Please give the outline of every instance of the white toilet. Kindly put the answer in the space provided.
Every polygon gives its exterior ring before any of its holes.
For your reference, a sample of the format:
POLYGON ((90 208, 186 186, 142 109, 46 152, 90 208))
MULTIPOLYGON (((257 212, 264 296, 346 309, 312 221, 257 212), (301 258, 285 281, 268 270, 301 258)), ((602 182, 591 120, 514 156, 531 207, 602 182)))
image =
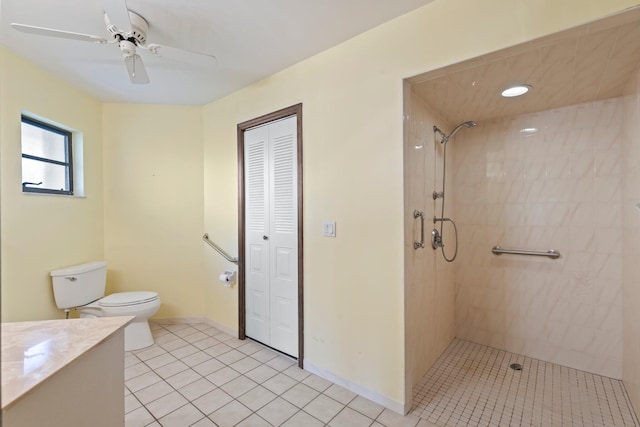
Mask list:
POLYGON ((100 261, 73 266, 51 272, 55 301, 58 308, 68 310, 73 308, 79 310, 81 318, 98 317, 135 316, 134 320, 125 328, 125 350, 129 351, 151 346, 154 342, 148 323, 148 318, 157 312, 160 306, 161 302, 157 293, 145 291, 117 293, 104 297, 106 283, 107 263, 100 261))

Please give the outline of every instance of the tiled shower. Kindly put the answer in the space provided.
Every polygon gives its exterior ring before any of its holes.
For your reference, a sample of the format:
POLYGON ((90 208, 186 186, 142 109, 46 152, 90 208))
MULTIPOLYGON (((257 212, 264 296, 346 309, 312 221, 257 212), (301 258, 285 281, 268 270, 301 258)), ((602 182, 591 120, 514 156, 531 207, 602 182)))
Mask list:
MULTIPOLYGON (((623 381, 631 402, 640 411, 640 204, 640 127, 640 13, 635 10, 406 80, 405 89, 405 344, 408 402, 415 386, 455 337, 498 349, 623 381), (459 257, 451 264, 444 262, 439 251, 432 250, 428 237, 426 248, 414 250, 412 242, 420 237, 420 223, 411 215, 415 209, 425 211, 425 235, 430 236, 433 216, 439 216, 440 201, 432 199, 431 192, 441 190, 442 147, 432 130, 434 125, 447 130, 466 120, 477 120, 478 127, 460 131, 447 146, 447 215, 455 220, 458 230, 459 257), (494 246, 543 251, 554 249, 561 253, 560 259, 493 254, 490 249, 494 246), (531 92, 520 99, 499 99, 501 85, 514 83, 532 84, 531 92)), ((454 251, 453 229, 445 226, 445 251, 454 251)))
POLYGON ((486 122, 475 132, 468 132, 457 139, 454 184, 456 216, 461 237, 459 262, 456 266, 456 333, 458 337, 535 358, 615 378, 622 378, 622 289, 621 156, 622 100, 612 99, 486 122), (556 249, 562 254, 559 259, 505 255, 496 256, 489 250, 493 245, 537 250, 556 249), (534 134, 521 131, 533 128, 539 129, 534 134))

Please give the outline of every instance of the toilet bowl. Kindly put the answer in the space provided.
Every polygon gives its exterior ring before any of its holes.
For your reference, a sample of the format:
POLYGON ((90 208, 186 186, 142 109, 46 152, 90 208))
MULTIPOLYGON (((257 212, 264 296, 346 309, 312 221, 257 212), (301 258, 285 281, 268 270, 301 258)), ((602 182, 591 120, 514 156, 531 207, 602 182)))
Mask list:
POLYGON ((157 292, 142 291, 115 293, 104 297, 106 282, 107 262, 97 261, 65 268, 51 272, 55 302, 58 307, 68 312, 71 309, 78 309, 81 318, 98 317, 135 316, 134 320, 125 327, 125 351, 131 351, 152 345, 154 341, 148 323, 148 319, 159 310, 161 302, 157 292))
POLYGON ((160 306, 160 300, 156 292, 142 291, 136 292, 125 292, 112 294, 86 305, 77 308, 80 314, 80 318, 101 317, 132 316, 136 317, 125 329, 125 351, 131 351, 150 346, 154 341, 148 322, 149 317, 156 313, 160 306))

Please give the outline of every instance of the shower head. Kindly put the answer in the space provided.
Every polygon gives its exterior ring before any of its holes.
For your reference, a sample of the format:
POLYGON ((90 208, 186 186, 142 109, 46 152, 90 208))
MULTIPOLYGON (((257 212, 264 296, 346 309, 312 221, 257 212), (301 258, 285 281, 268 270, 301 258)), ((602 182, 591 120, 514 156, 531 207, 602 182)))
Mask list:
POLYGON ((477 123, 474 121, 467 121, 460 124, 453 129, 450 134, 446 135, 443 135, 443 137, 441 141, 442 144, 445 144, 448 140, 454 136, 456 132, 462 128, 469 128, 477 126, 477 123))

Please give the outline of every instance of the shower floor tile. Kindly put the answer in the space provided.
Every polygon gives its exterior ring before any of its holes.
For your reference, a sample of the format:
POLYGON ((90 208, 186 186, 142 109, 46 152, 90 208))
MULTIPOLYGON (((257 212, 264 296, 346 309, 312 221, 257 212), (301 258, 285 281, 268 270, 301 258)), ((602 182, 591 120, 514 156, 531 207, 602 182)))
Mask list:
POLYGON ((640 426, 621 381, 534 359, 455 338, 435 364, 415 387, 412 414, 438 426, 604 426, 640 426), (509 367, 513 363, 521 364, 523 370, 514 370, 509 367))

